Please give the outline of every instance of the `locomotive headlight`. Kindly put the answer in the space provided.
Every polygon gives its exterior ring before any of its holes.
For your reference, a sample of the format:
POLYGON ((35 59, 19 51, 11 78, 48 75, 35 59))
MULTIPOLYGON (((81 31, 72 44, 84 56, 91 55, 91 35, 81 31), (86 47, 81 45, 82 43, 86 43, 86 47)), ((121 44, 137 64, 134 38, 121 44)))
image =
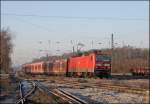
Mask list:
POLYGON ((110 66, 110 64, 104 64, 104 66, 110 66))
POLYGON ((102 64, 96 64, 96 66, 102 66, 102 64))

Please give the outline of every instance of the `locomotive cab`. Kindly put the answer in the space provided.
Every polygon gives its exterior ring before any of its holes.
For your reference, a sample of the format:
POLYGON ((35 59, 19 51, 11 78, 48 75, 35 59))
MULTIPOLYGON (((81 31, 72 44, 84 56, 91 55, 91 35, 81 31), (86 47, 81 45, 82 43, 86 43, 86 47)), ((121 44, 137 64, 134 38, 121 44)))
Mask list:
POLYGON ((95 54, 95 65, 94 74, 99 77, 109 77, 111 73, 111 56, 107 54, 95 54))

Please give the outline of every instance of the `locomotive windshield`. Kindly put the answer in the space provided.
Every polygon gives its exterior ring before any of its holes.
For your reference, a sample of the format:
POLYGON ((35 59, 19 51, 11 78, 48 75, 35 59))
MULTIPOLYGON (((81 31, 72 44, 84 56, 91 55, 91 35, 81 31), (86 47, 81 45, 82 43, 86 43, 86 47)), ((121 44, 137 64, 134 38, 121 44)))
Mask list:
POLYGON ((96 55, 96 61, 111 61, 111 56, 105 55, 96 55))

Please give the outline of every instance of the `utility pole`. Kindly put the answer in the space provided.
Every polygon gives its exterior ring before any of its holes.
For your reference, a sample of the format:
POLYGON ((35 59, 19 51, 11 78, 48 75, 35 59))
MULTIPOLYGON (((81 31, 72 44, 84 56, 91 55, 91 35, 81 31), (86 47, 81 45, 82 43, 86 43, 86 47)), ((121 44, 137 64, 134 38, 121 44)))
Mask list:
POLYGON ((122 47, 126 46, 125 45, 124 41, 122 41, 122 47))
POLYGON ((112 73, 113 67, 113 63, 114 51, 113 53, 114 49, 114 37, 112 33, 111 38, 111 57, 112 55, 111 64, 111 72, 109 73, 112 73))
POLYGON ((49 54, 50 52, 51 44, 51 40, 48 40, 49 48, 49 54))
POLYGON ((92 51, 93 49, 93 39, 91 43, 92 45, 92 51))
MULTIPOLYGON (((100 42, 97 44, 101 45, 103 43, 100 42)), ((98 49, 101 50, 101 48, 98 49)))
POLYGON ((114 38, 112 33, 111 38, 111 47, 113 51, 114 48, 114 38))
POLYGON ((50 51, 51 45, 51 40, 48 40, 49 48, 49 52, 47 53, 49 53, 48 58, 48 60, 51 53, 50 51))
POLYGON ((74 45, 73 48, 73 55, 74 53, 75 49, 74 51, 74 45))
POLYGON ((56 41, 57 46, 57 50, 56 50, 58 53, 58 55, 60 51, 59 46, 60 42, 58 41, 56 41))
POLYGON ((70 42, 71 42, 73 54, 74 54, 74 47, 72 39, 70 42))

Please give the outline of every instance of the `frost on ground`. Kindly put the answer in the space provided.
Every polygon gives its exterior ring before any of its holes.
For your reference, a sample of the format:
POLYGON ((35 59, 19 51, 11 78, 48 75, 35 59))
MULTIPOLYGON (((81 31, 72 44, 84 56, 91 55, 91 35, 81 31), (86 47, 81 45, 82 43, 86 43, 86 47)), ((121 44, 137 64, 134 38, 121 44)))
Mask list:
POLYGON ((18 93, 19 95, 18 85, 17 87, 19 80, 17 78, 8 76, 9 77, 4 78, 6 77, 0 77, 0 104, 14 104, 17 98, 18 99, 19 99, 18 96, 19 98, 18 93))
POLYGON ((91 78, 87 79, 79 78, 65 78, 57 79, 51 78, 51 80, 43 81, 43 85, 44 84, 50 87, 59 88, 63 89, 72 94, 84 100, 90 104, 104 104, 111 103, 109 104, 115 103, 113 104, 123 103, 127 104, 130 103, 139 104, 144 103, 149 104, 149 94, 147 93, 146 95, 142 95, 131 93, 120 92, 109 90, 102 88, 104 89, 99 88, 104 84, 117 85, 125 87, 134 88, 138 88, 145 89, 149 90, 149 80, 147 79, 138 79, 126 80, 108 79, 97 79, 91 78))
POLYGON ((88 103, 91 104, 91 103, 94 104, 99 104, 97 103, 101 104, 102 102, 102 104, 113 103, 149 103, 149 99, 144 96, 143 96, 136 94, 123 93, 114 91, 112 91, 104 89, 93 88, 79 89, 63 88, 63 89, 76 96, 84 100, 88 103))

